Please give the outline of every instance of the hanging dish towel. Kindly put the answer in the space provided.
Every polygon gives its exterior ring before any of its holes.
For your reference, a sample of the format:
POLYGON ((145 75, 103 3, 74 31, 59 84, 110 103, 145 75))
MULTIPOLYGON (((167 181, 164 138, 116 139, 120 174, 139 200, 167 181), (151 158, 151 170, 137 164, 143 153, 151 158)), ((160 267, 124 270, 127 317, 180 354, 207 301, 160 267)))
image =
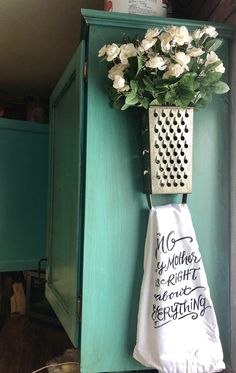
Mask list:
POLYGON ((139 308, 137 332, 137 340, 133 357, 145 366, 154 368, 163 373, 204 373, 219 372, 225 368, 217 323, 204 269, 189 210, 186 204, 176 204, 152 208, 150 212, 145 248, 144 271, 139 308))

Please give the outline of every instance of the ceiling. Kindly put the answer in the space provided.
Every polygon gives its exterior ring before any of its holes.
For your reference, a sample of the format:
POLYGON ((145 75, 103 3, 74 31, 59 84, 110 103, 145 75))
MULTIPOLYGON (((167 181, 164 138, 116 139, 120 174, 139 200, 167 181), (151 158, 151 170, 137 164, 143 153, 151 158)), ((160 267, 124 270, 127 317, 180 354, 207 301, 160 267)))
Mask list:
POLYGON ((104 0, 0 0, 0 69, 0 94, 9 94, 36 95, 40 97, 47 98, 74 52, 79 42, 80 26, 80 11, 81 7, 87 8, 102 9, 104 0))

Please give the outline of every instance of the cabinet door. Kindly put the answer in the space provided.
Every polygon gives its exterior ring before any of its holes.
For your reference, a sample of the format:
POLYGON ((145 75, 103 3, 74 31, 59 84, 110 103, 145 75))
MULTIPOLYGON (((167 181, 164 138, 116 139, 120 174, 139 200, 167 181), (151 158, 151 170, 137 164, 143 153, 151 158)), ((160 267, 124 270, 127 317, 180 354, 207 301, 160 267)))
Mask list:
POLYGON ((82 42, 51 95, 50 104, 50 172, 48 234, 48 261, 46 295, 50 303, 74 345, 78 345, 78 335, 79 337, 77 310, 80 283, 79 278, 81 234, 81 215, 82 167, 82 144, 83 100, 83 88, 84 45, 82 42))

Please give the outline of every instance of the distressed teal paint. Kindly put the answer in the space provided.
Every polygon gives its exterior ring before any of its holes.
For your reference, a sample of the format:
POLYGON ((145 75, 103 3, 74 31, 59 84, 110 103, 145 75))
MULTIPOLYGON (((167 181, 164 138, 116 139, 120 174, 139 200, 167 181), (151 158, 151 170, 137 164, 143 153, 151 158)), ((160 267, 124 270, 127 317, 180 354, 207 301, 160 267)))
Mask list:
MULTIPOLYGON (((94 12, 86 10, 84 14, 89 26, 88 60, 89 68, 87 117, 87 141, 85 215, 83 274, 83 313, 81 347, 81 372, 134 370, 143 368, 132 357, 132 352, 135 342, 138 303, 142 274, 143 251, 148 213, 146 200, 142 192, 142 174, 140 136, 140 116, 133 111, 120 112, 109 107, 106 90, 107 78, 106 66, 98 61, 97 52, 104 44, 120 41, 124 33, 128 35, 143 34, 143 29, 154 25, 159 26, 166 24, 185 24, 184 20, 179 21, 149 17, 115 14, 109 15, 102 12, 94 12)), ((209 108, 195 115, 194 140, 193 194, 188 200, 206 269, 219 323, 226 360, 229 359, 230 328, 229 320, 229 162, 228 117, 228 105, 226 95, 215 99, 209 108)), ((180 196, 170 197, 157 197, 153 198, 156 205, 180 200, 180 196)), ((222 36, 232 35, 232 29, 223 25, 218 27, 222 36)), ((188 21, 187 25, 193 28, 199 27, 200 23, 188 21)), ((223 54, 227 64, 227 42, 223 54)))
MULTIPOLYGON (((80 336, 81 368, 82 373, 94 372, 140 370, 144 368, 131 357, 135 342, 139 295, 143 271, 143 254, 148 215, 146 198, 143 193, 140 124, 140 114, 133 110, 123 112, 110 108, 106 90, 107 80, 106 66, 98 61, 97 52, 105 44, 120 41, 124 33, 130 36, 143 35, 146 28, 171 24, 181 25, 185 24, 192 29, 199 27, 201 23, 174 19, 108 13, 96 11, 82 10, 87 23, 88 82, 86 91, 82 85, 83 69, 82 63, 83 49, 76 54, 53 93, 51 101, 51 117, 50 178, 51 182, 50 197, 48 247, 48 273, 47 296, 75 346, 80 336), (78 328, 76 312, 76 300, 82 290, 82 329, 78 328), (86 113, 83 117, 83 92, 87 92, 86 113), (75 60, 80 60, 77 70, 75 60), (75 88, 80 87, 80 93, 75 88)), ((216 98, 206 110, 195 114, 193 172, 193 193, 188 201, 204 261, 219 323, 226 361, 229 357, 230 326, 229 321, 229 158, 228 104, 226 96, 216 98)), ((180 201, 182 196, 154 196, 154 205, 180 201)), ((224 25, 217 25, 221 37, 227 38, 232 35, 232 29, 224 25)), ((227 65, 228 46, 226 42, 222 55, 227 65)))
POLYGON ((49 177, 50 181, 48 225, 48 261, 46 295, 53 308, 73 343, 77 347, 79 336, 79 324, 77 314, 77 300, 80 287, 79 276, 81 244, 81 214, 82 210, 81 203, 82 143, 82 128, 84 99, 83 73, 84 53, 84 43, 82 42, 62 77, 53 91, 50 101, 50 170, 49 177))
POLYGON ((39 260, 46 256, 46 228, 47 206, 47 187, 48 165, 48 125, 8 119, 0 119, 0 232, 0 271, 15 271, 37 269, 39 260))

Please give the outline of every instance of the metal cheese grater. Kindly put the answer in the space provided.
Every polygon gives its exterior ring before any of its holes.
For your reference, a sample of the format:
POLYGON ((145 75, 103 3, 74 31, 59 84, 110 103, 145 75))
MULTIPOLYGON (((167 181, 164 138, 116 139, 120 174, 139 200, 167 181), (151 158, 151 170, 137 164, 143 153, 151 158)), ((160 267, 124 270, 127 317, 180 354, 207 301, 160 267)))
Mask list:
POLYGON ((182 109, 175 107, 169 107, 153 106, 149 108, 149 120, 145 125, 142 132, 144 148, 143 152, 144 158, 144 177, 145 193, 150 194, 187 194, 192 192, 192 146, 193 124, 193 108, 182 109))

